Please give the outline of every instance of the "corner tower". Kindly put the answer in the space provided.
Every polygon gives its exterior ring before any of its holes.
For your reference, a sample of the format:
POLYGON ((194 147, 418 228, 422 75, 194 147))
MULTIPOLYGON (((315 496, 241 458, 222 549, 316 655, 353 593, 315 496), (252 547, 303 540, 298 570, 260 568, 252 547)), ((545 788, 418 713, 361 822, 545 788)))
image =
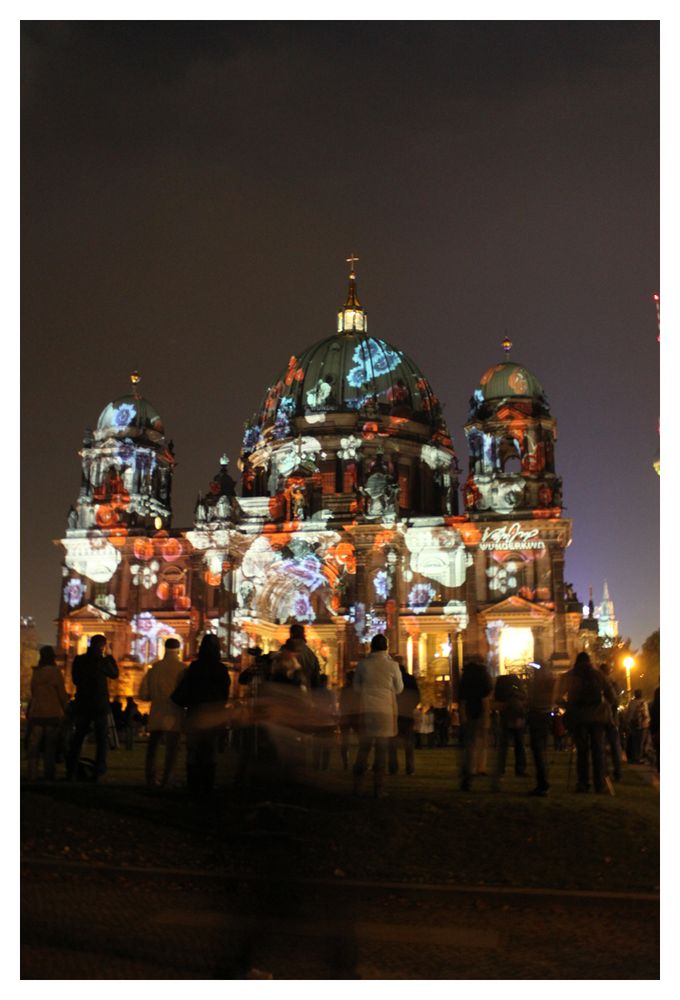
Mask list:
POLYGON ((571 523, 562 517, 562 484, 555 470, 556 424, 540 381, 522 364, 509 361, 510 340, 503 342, 506 360, 486 370, 473 394, 465 430, 470 453, 469 472, 464 488, 465 509, 470 523, 465 535, 474 564, 468 576, 468 599, 470 611, 469 647, 486 655, 494 672, 526 672, 529 662, 549 659, 561 668, 568 664, 573 640, 567 628, 563 554, 571 539, 571 523))

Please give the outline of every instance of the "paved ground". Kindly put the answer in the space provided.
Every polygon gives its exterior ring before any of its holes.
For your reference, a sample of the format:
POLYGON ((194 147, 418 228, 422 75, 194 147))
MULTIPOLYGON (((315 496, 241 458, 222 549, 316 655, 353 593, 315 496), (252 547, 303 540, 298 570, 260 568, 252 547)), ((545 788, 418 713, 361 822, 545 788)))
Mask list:
POLYGON ((143 745, 130 754, 112 755, 111 784, 93 788, 62 783, 22 787, 22 979, 243 979, 254 966, 277 979, 658 979, 658 784, 648 769, 628 769, 615 798, 572 795, 567 758, 554 761, 555 791, 550 800, 526 800, 527 782, 508 778, 502 795, 493 795, 482 780, 472 796, 455 790, 455 752, 419 754, 416 778, 392 778, 386 802, 349 796, 346 777, 339 769, 281 798, 237 796, 229 786, 228 759, 216 805, 199 815, 181 791, 155 796, 141 787, 143 745))

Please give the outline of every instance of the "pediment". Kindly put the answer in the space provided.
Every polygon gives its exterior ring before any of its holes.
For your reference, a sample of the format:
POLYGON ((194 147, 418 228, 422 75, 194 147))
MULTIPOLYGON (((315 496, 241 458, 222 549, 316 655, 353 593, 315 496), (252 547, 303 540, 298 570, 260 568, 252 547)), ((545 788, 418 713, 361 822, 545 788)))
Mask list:
POLYGON ((100 621, 108 621, 115 617, 106 611, 91 604, 88 604, 68 614, 66 618, 71 621, 86 620, 91 621, 93 618, 100 621))
POLYGON ((505 616, 515 618, 526 617, 534 620, 551 621, 554 616, 554 610, 547 609, 542 605, 532 602, 516 595, 512 595, 497 603, 486 607, 478 613, 481 620, 493 619, 505 616))

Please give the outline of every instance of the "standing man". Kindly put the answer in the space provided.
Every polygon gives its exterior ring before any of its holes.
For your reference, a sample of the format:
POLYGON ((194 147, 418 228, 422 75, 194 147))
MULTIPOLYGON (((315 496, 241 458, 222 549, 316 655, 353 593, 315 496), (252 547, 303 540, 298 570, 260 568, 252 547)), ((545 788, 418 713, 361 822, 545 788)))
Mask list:
POLYGON ((500 780, 505 771, 507 752, 510 743, 514 748, 514 767, 516 776, 524 776, 526 772, 526 752, 524 744, 524 735, 526 723, 526 692, 521 680, 516 674, 509 673, 500 675, 495 682, 494 698, 499 714, 499 737, 494 785, 496 791, 500 786, 500 780))
POLYGON ((184 710, 175 704, 170 697, 177 686, 185 669, 179 654, 180 644, 178 639, 168 638, 165 643, 164 657, 153 664, 142 680, 139 691, 140 699, 151 702, 149 721, 149 738, 146 755, 146 782, 149 787, 166 787, 173 777, 182 729, 184 710), (162 779, 158 780, 156 769, 156 757, 161 742, 165 742, 165 759, 162 779))
POLYGON ((74 781, 82 744, 92 724, 94 725, 96 748, 95 780, 104 775, 107 769, 107 727, 109 708, 108 678, 115 679, 119 674, 117 665, 112 655, 105 655, 107 641, 104 635, 92 635, 87 653, 75 656, 72 667, 72 679, 76 689, 74 712, 75 727, 67 759, 67 778, 74 781))
POLYGON ((533 663, 529 665, 532 670, 528 680, 527 721, 530 745, 536 772, 536 787, 528 793, 532 796, 546 797, 549 789, 547 762, 548 739, 552 720, 552 711, 557 695, 558 680, 550 664, 533 663))
POLYGON ((604 696, 605 678, 593 665, 587 652, 580 652, 576 657, 574 666, 567 674, 567 726, 571 730, 577 751, 577 792, 588 792, 590 787, 589 778, 589 762, 592 757, 592 774, 595 793, 602 793, 606 791, 604 776, 604 726, 610 715, 604 696))
POLYGON ((397 734, 397 705, 396 696, 403 691, 403 680, 397 663, 389 657, 387 639, 382 633, 372 637, 370 655, 358 663, 353 680, 354 690, 358 692, 360 720, 359 747, 354 766, 354 792, 358 793, 367 765, 368 758, 372 745, 374 748, 374 796, 380 797, 386 764, 388 741, 397 734))
POLYGON ((306 643, 304 626, 298 623, 290 625, 289 638, 283 647, 294 654, 298 659, 302 672, 305 686, 308 691, 319 686, 321 670, 318 660, 314 652, 306 643))
POLYGON ((645 745, 650 723, 650 718, 647 704, 643 698, 641 689, 635 689, 633 699, 626 711, 626 719, 630 737, 630 744, 631 750, 630 763, 638 764, 642 763, 642 752, 645 745))
POLYGON ((479 761, 486 748, 486 743, 489 713, 489 700, 493 687, 493 682, 484 662, 480 658, 474 657, 465 661, 459 687, 459 699, 461 706, 461 715, 464 726, 464 743, 463 764, 461 776, 461 790, 470 792, 472 775, 479 772, 479 761))

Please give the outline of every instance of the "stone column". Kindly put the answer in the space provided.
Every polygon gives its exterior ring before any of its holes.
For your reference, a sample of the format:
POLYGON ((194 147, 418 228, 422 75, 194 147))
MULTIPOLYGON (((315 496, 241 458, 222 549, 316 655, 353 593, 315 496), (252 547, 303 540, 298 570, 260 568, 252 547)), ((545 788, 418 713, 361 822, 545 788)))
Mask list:
POLYGON ((551 551, 552 581, 553 596, 555 607, 555 616, 554 627, 555 647, 554 651, 555 655, 562 659, 567 659, 564 587, 564 551, 560 548, 551 551))

